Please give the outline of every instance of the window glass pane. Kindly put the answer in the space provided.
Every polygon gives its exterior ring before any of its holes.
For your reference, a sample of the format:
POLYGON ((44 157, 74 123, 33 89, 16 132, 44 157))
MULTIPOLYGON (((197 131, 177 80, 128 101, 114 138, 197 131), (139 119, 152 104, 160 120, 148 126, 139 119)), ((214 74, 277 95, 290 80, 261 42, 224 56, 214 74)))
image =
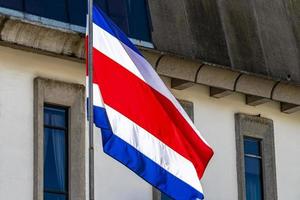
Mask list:
POLYGON ((68 14, 69 14, 69 10, 67 10, 67 6, 68 2, 67 0, 64 1, 60 0, 53 0, 49 1, 45 0, 47 1, 42 1, 43 3, 44 11, 43 16, 45 16, 47 18, 53 19, 69 23, 70 22, 68 14))
POLYGON ((128 20, 127 8, 126 3, 127 0, 109 0, 107 4, 107 9, 108 9, 107 13, 110 18, 117 24, 119 28, 123 30, 124 32, 128 34, 130 33, 129 29, 128 20))
POLYGON ((129 24, 129 33, 130 37, 141 40, 146 41, 151 41, 150 30, 150 23, 148 17, 148 12, 147 5, 148 7, 146 0, 127 0, 128 6, 128 14, 129 20, 128 18, 129 24))
POLYGON ((69 23, 68 15, 68 11, 69 12, 67 8, 68 3, 67 0, 61 1, 63 0, 40 1, 42 0, 24 0, 25 4, 25 12, 28 13, 40 16, 47 18, 56 20, 69 23))
POLYGON ((45 107, 44 116, 44 124, 50 126, 60 127, 65 128, 66 126, 66 111, 64 109, 60 109, 51 107, 45 107))
POLYGON ((261 164, 261 159, 249 157, 246 156, 245 159, 245 168, 246 188, 246 192, 247 200, 262 200, 262 183, 261 164))
POLYGON ((44 200, 67 200, 66 195, 61 194, 57 194, 49 193, 45 192, 44 195, 44 200))
POLYGON ((244 152, 245 154, 249 154, 253 155, 260 156, 260 141, 258 139, 248 138, 244 138, 244 152))
POLYGON ((107 0, 94 0, 94 3, 102 9, 102 11, 105 11, 103 12, 108 13, 108 4, 107 0))
POLYGON ((249 157, 247 155, 245 158, 245 170, 246 174, 250 174, 249 175, 257 177, 256 181, 257 180, 260 180, 261 172, 261 159, 249 157))
POLYGON ((46 128, 44 130, 44 184, 45 190, 66 191, 66 150, 66 144, 65 131, 46 128))
POLYGON ((261 143, 259 139, 245 137, 244 140, 245 165, 245 169, 246 189, 246 199, 249 200, 260 200, 263 198, 262 179, 262 172, 261 165, 262 167, 261 150, 261 143))
POLYGON ((0 5, 4 7, 16 10, 23 11, 23 0, 0 0, 0 5))
POLYGON ((70 23, 76 25, 84 27, 86 26, 86 15, 87 5, 87 1, 77 0, 68 0, 68 5, 69 15, 70 23))

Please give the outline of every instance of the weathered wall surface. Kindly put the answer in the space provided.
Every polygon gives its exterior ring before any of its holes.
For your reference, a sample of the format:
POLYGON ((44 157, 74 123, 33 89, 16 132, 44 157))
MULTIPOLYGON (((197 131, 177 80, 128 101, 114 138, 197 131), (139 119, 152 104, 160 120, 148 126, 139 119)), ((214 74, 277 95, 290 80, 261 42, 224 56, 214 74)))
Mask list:
POLYGON ((149 3, 153 26, 153 42, 156 48, 160 50, 171 52, 206 61, 229 66, 235 69, 261 74, 278 79, 291 81, 300 84, 300 3, 296 0, 269 0, 265 1, 231 0, 166 0, 162 1, 154 0, 149 0, 149 3))

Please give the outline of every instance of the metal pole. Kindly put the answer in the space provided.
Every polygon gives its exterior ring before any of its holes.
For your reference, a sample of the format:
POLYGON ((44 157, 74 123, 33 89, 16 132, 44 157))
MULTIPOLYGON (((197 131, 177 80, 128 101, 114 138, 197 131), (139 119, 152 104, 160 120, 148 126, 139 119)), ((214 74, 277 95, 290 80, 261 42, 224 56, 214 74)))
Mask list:
POLYGON ((88 75, 89 81, 88 79, 89 85, 88 91, 89 93, 88 103, 89 117, 88 115, 89 121, 89 200, 94 200, 94 138, 93 127, 94 123, 93 112, 93 0, 88 0, 88 75))

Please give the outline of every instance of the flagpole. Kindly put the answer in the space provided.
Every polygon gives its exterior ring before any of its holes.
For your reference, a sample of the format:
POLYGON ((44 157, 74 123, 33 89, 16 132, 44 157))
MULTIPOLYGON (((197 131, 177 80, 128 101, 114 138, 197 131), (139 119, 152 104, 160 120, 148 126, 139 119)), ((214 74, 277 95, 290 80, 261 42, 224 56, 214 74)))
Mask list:
POLYGON ((94 138, 93 127, 94 121, 93 114, 94 116, 93 109, 93 0, 88 0, 88 81, 89 85, 88 92, 89 93, 88 104, 89 116, 88 114, 89 122, 89 200, 94 200, 94 138))

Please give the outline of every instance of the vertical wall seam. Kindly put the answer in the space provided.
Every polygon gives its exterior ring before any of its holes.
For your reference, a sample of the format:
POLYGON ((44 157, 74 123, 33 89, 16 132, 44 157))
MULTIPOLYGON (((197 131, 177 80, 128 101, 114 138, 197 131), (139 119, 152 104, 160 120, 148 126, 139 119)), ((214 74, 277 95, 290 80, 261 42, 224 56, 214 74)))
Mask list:
POLYGON ((277 81, 274 85, 271 90, 270 97, 271 100, 273 100, 273 98, 274 92, 277 86, 279 85, 280 81, 277 81))
POLYGON ((233 91, 236 91, 236 87, 239 80, 244 74, 242 73, 240 73, 236 79, 234 83, 234 86, 233 91))
POLYGON ((196 71, 194 82, 197 83, 197 79, 200 71, 202 69, 205 64, 202 63, 197 70, 197 73, 196 71))
POLYGON ((162 54, 161 54, 157 60, 154 67, 154 68, 156 72, 160 61, 160 60, 166 55, 162 54))

